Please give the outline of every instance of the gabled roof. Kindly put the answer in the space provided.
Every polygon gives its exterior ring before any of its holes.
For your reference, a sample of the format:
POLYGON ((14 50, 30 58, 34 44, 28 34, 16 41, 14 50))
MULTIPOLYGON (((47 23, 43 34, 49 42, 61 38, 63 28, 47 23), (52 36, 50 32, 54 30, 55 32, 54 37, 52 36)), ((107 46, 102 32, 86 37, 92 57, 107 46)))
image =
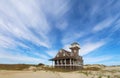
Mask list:
POLYGON ((57 55, 59 55, 59 57, 65 57, 65 56, 70 56, 71 52, 67 51, 66 50, 62 49, 57 54, 55 57, 58 57, 57 55), (63 55, 63 54, 65 54, 63 55), (64 56, 65 55, 65 56, 64 56))
POLYGON ((64 59, 71 59, 69 58, 74 59, 78 59, 79 57, 80 56, 76 56, 71 52, 67 51, 63 49, 61 49, 57 54, 55 57, 55 58, 49 60, 51 60, 64 59))

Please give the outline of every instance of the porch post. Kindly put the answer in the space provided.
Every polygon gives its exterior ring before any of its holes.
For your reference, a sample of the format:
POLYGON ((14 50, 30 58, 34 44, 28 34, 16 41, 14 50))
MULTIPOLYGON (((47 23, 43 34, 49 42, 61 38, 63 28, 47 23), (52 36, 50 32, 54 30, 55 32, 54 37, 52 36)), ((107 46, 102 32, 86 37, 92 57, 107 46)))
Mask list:
POLYGON ((71 65, 71 58, 70 60, 70 67, 71 65))
POLYGON ((57 66, 59 66, 59 61, 57 59, 57 66))
POLYGON ((64 59, 65 63, 65 70, 66 68, 66 59, 64 59))
POLYGON ((63 64, 62 60, 63 59, 60 60, 61 64, 61 69, 63 64))
POLYGON ((71 57, 70 59, 70 71, 71 69, 71 57))
POLYGON ((53 67, 53 60, 52 62, 52 69, 53 67))
POLYGON ((66 65, 66 58, 65 60, 65 67, 66 65))
POLYGON ((61 64, 59 65, 62 65, 62 63, 61 59, 60 62, 61 64))
POLYGON ((75 69, 75 60, 73 58, 73 69, 75 69))

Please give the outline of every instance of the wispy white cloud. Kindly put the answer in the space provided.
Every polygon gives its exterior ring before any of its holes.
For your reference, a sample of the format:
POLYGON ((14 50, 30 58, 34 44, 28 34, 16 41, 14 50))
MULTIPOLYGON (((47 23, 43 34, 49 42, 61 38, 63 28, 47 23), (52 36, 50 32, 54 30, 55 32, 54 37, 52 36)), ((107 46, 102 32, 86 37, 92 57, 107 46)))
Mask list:
POLYGON ((99 41, 97 42, 92 42, 94 43, 90 42, 86 43, 85 44, 81 46, 81 49, 79 53, 81 55, 85 55, 101 47, 107 43, 103 41, 99 41))
POLYGON ((70 0, 65 1, 67 0, 53 0, 47 1, 47 2, 46 4, 46 0, 42 0, 40 4, 41 4, 41 6, 44 10, 43 11, 49 15, 53 16, 52 17, 55 21, 55 27, 59 29, 60 30, 65 30, 68 26, 67 18, 64 16, 67 15, 67 11, 68 12, 70 8, 70 3, 69 5, 70 0))
POLYGON ((49 58, 46 54, 38 52, 34 52, 32 55, 36 56, 41 59, 48 60, 49 58))
POLYGON ((72 51, 68 48, 70 48, 70 44, 65 44, 67 45, 64 45, 63 49, 64 49, 71 52, 72 51))
POLYGON ((64 15, 70 8, 69 4, 70 0, 65 1, 67 0, 53 0, 47 1, 47 2, 46 4, 46 0, 41 0, 40 3, 45 12, 50 14, 53 15, 54 18, 57 19, 58 19, 64 15), (52 4, 52 5, 51 6, 51 4, 52 4))
POLYGON ((56 57, 55 56, 58 52, 60 50, 50 50, 45 52, 47 53, 47 54, 52 57, 56 57))
POLYGON ((115 20, 114 18, 108 18, 106 19, 105 19, 101 22, 96 25, 93 29, 93 32, 97 32, 109 27, 110 27, 115 20))
POLYGON ((7 48, 11 46, 14 46, 14 43, 12 43, 12 40, 7 38, 7 37, 0 35, 0 47, 4 47, 5 48, 6 47, 7 48))
POLYGON ((70 31, 70 32, 65 33, 62 40, 61 40, 63 44, 63 45, 67 45, 71 43, 72 42, 74 42, 78 39, 84 35, 84 33, 82 32, 74 32, 70 31))
MULTIPOLYGON (((49 32, 51 31, 51 27, 49 23, 49 19, 47 18, 47 14, 53 15, 54 19, 61 20, 58 18, 60 18, 67 12, 69 8, 68 3, 70 1, 66 1, 62 0, 61 1, 57 0, 48 1, 47 4, 45 0, 43 0, 39 1, 35 0, 26 1, 22 0, 21 1, 17 0, 12 0, 7 2, 5 1, 0 1, 0 44, 0 48, 9 48, 16 49, 17 46, 20 46, 26 48, 33 48, 28 46, 30 45, 28 45, 24 43, 19 41, 20 40, 25 41, 23 40, 25 40, 30 42, 38 46, 42 46, 48 48, 50 48, 52 43, 49 38, 50 38, 49 32), (15 38, 19 39, 19 40, 13 39, 15 38), (52 3, 53 5, 50 4, 52 3)), ((18 58, 17 60, 29 61, 32 59, 36 60, 38 63, 38 59, 33 58, 33 57, 21 55, 16 55, 17 56, 13 58, 11 57, 15 55, 13 54, 10 54, 8 55, 0 53, 1 54, 1 58, 11 59, 12 60, 18 58), (23 58, 20 58, 21 57, 23 58)), ((33 53, 28 53, 34 55, 41 58, 42 59, 48 59, 48 56, 43 53, 44 54, 40 54, 39 52, 35 52, 32 54, 33 53)), ((65 25, 67 28, 67 22, 62 22, 61 24, 60 22, 58 29, 65 29, 65 25)), ((49 55, 52 56, 56 53, 52 51, 53 52, 48 52, 49 55)), ((18 53, 20 52, 16 52, 14 53, 18 53)))
POLYGON ((24 55, 19 53, 19 52, 14 55, 13 53, 7 52, 3 51, 5 52, 1 51, 3 52, 0 52, 0 59, 4 59, 5 60, 0 60, 0 63, 26 63, 37 64, 41 62, 43 62, 43 60, 39 58, 36 58, 24 55))
MULTIPOLYGON (((68 9, 69 8, 68 3, 70 1, 65 1, 64 3, 64 0, 60 1, 53 0, 46 3, 46 1, 42 0, 40 2, 31 0, 29 1, 20 0, 22 1, 15 0, 12 0, 7 2, 5 1, 1 1, 0 6, 1 15, 0 16, 0 30, 2 31, 1 33, 7 34, 9 33, 16 37, 21 39, 22 38, 30 41, 36 44, 36 45, 40 45, 49 48, 51 47, 51 41, 50 43, 48 35, 51 28, 48 21, 46 14, 50 13, 51 14, 56 17, 59 17, 54 19, 59 19, 68 9), (36 36, 30 30, 30 28, 37 32, 41 38, 42 39, 40 39, 36 36), (53 5, 50 4, 52 3, 53 5), (60 13, 62 14, 59 14, 60 13)), ((67 24, 65 21, 63 24, 62 22, 62 27, 60 26, 57 27, 60 29, 64 29, 67 24)))
POLYGON ((97 32, 108 28, 113 26, 113 25, 116 21, 116 19, 118 19, 120 14, 116 12, 118 11, 117 10, 119 6, 119 2, 112 1, 108 2, 106 3, 108 4, 106 4, 102 7, 101 8, 102 4, 101 5, 102 1, 96 1, 96 3, 97 4, 93 5, 91 15, 91 19, 93 17, 94 18, 97 14, 99 16, 99 13, 101 15, 102 14, 102 16, 100 16, 100 18, 98 16, 98 19, 103 20, 99 22, 95 22, 97 23, 93 28, 92 32, 97 32), (110 6, 113 4, 114 4, 114 6, 110 6), (112 11, 114 12, 111 12, 112 11))
POLYGON ((60 30, 65 30, 68 26, 68 22, 63 20, 61 21, 56 24, 56 27, 60 30))
POLYGON ((113 56, 109 56, 103 55, 104 56, 100 56, 88 57, 84 57, 84 62, 87 63, 97 63, 105 61, 110 60, 114 57, 113 56))
POLYGON ((20 46, 27 49, 31 49, 30 48, 29 46, 24 44, 24 43, 17 41, 13 40, 13 39, 6 36, 4 36, 0 34, 0 41, 1 45, 0 43, 0 48, 9 48, 14 49, 18 46, 20 46))
POLYGON ((87 64, 97 64, 95 63, 99 64, 110 65, 120 65, 120 62, 117 61, 120 59, 115 57, 120 57, 119 55, 99 55, 101 56, 96 56, 92 57, 94 56, 84 57, 84 63, 87 64))
POLYGON ((111 65, 109 66, 114 65, 120 65, 120 62, 116 61, 108 61, 104 62, 103 64, 103 62, 100 64, 111 65))
POLYGON ((114 32, 120 29, 120 19, 118 20, 117 20, 113 29, 111 32, 114 32))
POLYGON ((49 46, 50 48, 49 41, 47 35, 48 31, 49 33, 50 28, 48 24, 48 22, 45 15, 44 14, 41 9, 42 8, 38 8, 38 6, 37 6, 35 1, 30 1, 26 2, 21 0, 22 1, 12 0, 11 1, 7 3, 3 2, 1 3, 0 10, 2 14, 1 13, 0 23, 1 27, 0 25, 1 35, 2 33, 6 34, 10 34, 16 37, 21 39, 22 38, 30 41, 34 43, 48 48, 49 46), (35 31, 39 31, 37 32, 41 37, 41 39, 40 39, 32 33, 29 29, 30 28, 31 28, 35 31), (7 4, 9 5, 6 5, 7 4), (5 5, 7 6, 4 6, 5 5))
MULTIPOLYGON (((43 53, 38 52, 28 53, 28 55, 23 53, 23 54, 20 52, 13 52, 1 50, 0 55, 0 60, 1 58, 0 63, 10 63, 11 64, 16 63, 20 63, 33 64, 43 63, 46 64, 51 65, 51 62, 47 59, 50 59, 48 56, 43 53)), ((53 51, 52 52, 53 54, 53 51)))

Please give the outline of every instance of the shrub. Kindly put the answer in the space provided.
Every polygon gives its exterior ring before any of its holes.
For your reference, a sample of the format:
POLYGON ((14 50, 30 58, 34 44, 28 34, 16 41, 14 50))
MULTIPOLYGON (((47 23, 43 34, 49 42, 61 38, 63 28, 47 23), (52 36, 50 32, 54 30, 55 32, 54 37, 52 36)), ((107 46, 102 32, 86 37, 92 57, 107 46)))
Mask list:
POLYGON ((96 67, 86 67, 88 68, 84 68, 84 70, 88 70, 97 71, 102 70, 100 68, 96 67))

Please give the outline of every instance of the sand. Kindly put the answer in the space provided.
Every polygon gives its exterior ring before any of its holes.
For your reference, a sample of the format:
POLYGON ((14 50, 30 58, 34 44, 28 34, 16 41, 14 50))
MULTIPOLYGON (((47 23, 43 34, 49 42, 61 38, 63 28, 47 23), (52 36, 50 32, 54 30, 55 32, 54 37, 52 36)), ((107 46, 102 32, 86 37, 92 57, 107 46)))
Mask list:
POLYGON ((68 72, 70 73, 66 72, 68 73, 58 72, 44 71, 35 71, 37 72, 31 71, 0 71, 0 78, 81 78, 79 77, 84 78, 89 78, 87 77, 83 74, 81 74, 74 72, 68 72))
POLYGON ((119 69, 120 67, 108 67, 104 68, 104 70, 98 71, 81 71, 67 72, 62 72, 48 71, 43 70, 35 71, 27 71, 29 70, 25 71, 26 70, 22 71, 8 70, 0 70, 0 78, 120 78, 120 69, 119 69))

